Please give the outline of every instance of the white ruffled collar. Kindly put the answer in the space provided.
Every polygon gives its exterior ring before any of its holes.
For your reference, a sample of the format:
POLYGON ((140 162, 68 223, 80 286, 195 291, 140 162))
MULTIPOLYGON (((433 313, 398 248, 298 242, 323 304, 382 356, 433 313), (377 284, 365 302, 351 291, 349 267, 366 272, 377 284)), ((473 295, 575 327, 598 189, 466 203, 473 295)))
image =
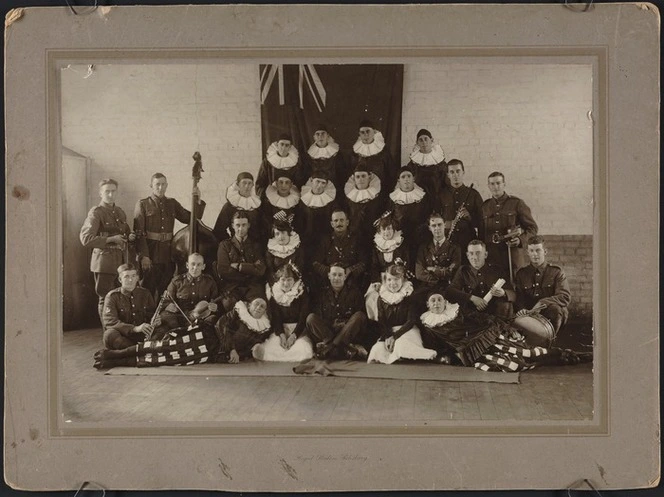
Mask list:
POLYGON ((420 202, 424 197, 426 193, 421 187, 415 184, 414 189, 409 192, 405 192, 397 185, 393 192, 390 193, 390 199, 396 204, 402 205, 406 205, 420 202))
POLYGON ((379 295, 382 300, 386 303, 392 305, 400 303, 405 298, 411 295, 413 291, 413 285, 411 281, 406 280, 398 292, 392 292, 388 290, 386 285, 382 283, 379 291, 379 295))
POLYGON ((374 245, 380 252, 385 253, 390 253, 392 252, 402 245, 404 238, 401 230, 396 230, 393 238, 389 240, 384 239, 380 233, 376 233, 374 237, 374 245))
POLYGON ((354 152, 361 156, 367 157, 375 155, 379 153, 384 149, 385 145, 385 141, 383 136, 381 132, 376 131, 374 135, 374 141, 369 144, 364 144, 359 137, 353 146, 354 152))
POLYGON ((311 145, 308 151, 308 155, 313 159, 327 159, 332 157, 338 153, 339 149, 339 146, 330 136, 327 147, 318 147, 315 143, 311 145))
POLYGON ((287 245, 282 245, 278 244, 275 238, 269 239, 267 243, 267 248, 269 252, 273 255, 277 257, 284 258, 291 256, 299 247, 301 243, 300 236, 296 232, 292 231, 290 235, 290 239, 287 245))
POLYGON ((443 312, 438 314, 428 311, 422 314, 420 318, 423 324, 430 327, 440 326, 450 322, 457 317, 459 309, 459 304, 457 303, 453 304, 448 302, 443 312))
POLYGON ((380 178, 374 174, 367 189, 361 190, 356 188, 353 176, 351 175, 347 181, 344 188, 345 193, 349 200, 356 203, 364 203, 374 199, 377 197, 381 190, 381 185, 380 178))
POLYGON ((228 187, 226 194, 226 198, 232 206, 238 209, 249 211, 259 208, 261 204, 260 198, 256 195, 254 187, 252 187, 250 198, 240 195, 238 187, 236 183, 234 183, 228 187))
POLYGON ((270 329, 270 323, 269 318, 266 313, 259 319, 254 318, 249 312, 246 303, 240 300, 235 304, 234 308, 236 311, 240 320, 251 330, 258 333, 262 333, 270 329))
POLYGON ((291 305, 293 301, 300 297, 304 292, 304 286, 301 280, 297 280, 289 292, 284 292, 279 281, 276 282, 270 287, 271 291, 271 297, 279 306, 287 307, 291 305))
POLYGON ((445 155, 443 150, 441 146, 437 144, 434 144, 431 152, 426 154, 421 152, 419 145, 416 144, 413 150, 410 155, 410 160, 416 164, 420 166, 428 167, 429 166, 437 165, 445 160, 445 155))
POLYGON ((295 206, 300 200, 300 195, 296 187, 292 185, 289 195, 286 197, 279 196, 275 183, 273 183, 266 188, 265 194, 270 204, 278 208, 285 209, 289 209, 295 206))
POLYGON ((316 195, 311 192, 311 177, 302 188, 302 192, 301 199, 302 203, 308 207, 315 208, 324 207, 336 199, 336 188, 332 181, 328 181, 325 190, 320 194, 316 195))
POLYGON ((299 154, 297 150, 294 146, 290 146, 289 153, 286 157, 282 157, 278 154, 278 150, 276 142, 273 142, 268 148, 266 154, 266 158, 271 165, 278 169, 287 170, 297 165, 299 158, 299 154))

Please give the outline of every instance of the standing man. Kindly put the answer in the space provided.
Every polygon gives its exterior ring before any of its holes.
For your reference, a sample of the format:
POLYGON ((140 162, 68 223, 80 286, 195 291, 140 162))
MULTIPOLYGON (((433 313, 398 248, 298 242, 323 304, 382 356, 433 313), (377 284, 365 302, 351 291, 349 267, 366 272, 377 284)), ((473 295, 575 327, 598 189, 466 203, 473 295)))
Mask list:
POLYGON ((238 210, 233 216, 232 227, 235 236, 221 242, 218 247, 216 272, 221 282, 219 288, 222 294, 222 302, 226 312, 232 310, 235 304, 241 300, 248 301, 258 296, 264 297, 264 290, 265 282, 263 277, 267 268, 264 260, 263 251, 258 243, 248 238, 250 223, 247 213, 238 210))
MULTIPOLYGON (((171 244, 175 219, 187 225, 190 221, 190 212, 186 209, 176 200, 165 196, 168 185, 165 175, 159 172, 152 175, 151 182, 152 195, 137 202, 134 212, 134 230, 139 234, 137 246, 138 258, 143 273, 142 286, 150 291, 154 297, 155 293, 160 296, 167 287, 174 273, 174 267, 171 251, 171 244)), ((201 200, 199 187, 195 187, 192 194, 198 199, 196 207, 196 218, 201 219, 205 207, 205 202, 201 200)))
MULTIPOLYGON (((417 184, 425 189, 430 198, 439 201, 440 195, 444 190, 448 180, 446 176, 447 172, 447 165, 445 159, 445 154, 441 146, 435 142, 430 131, 426 129, 420 129, 416 136, 416 143, 410 156, 410 160, 407 165, 413 167, 417 184)), ((440 207, 437 202, 432 208, 439 209, 440 207)))
POLYGON ((151 323, 155 307, 154 299, 148 290, 137 286, 139 279, 137 268, 131 264, 124 264, 116 268, 121 287, 112 290, 106 295, 103 310, 103 321, 104 325, 103 344, 106 349, 115 350, 125 349, 143 341, 152 334, 154 327, 160 323, 158 315, 151 323))
POLYGON ((339 146, 329 134, 327 127, 323 124, 318 124, 314 131, 313 138, 314 142, 309 148, 307 152, 308 158, 308 165, 307 169, 310 176, 322 173, 333 183, 336 190, 341 190, 348 175, 348 167, 343 156, 339 151, 339 146))
POLYGON ((305 248, 307 253, 313 253, 318 245, 319 237, 328 235, 330 231, 330 220, 332 211, 335 206, 335 199, 337 195, 337 191, 335 186, 328 175, 324 170, 320 169, 313 172, 311 177, 307 183, 303 186, 301 195, 302 233, 300 233, 305 248))
MULTIPOLYGON (((99 182, 99 195, 102 201, 90 210, 80 232, 80 240, 83 246, 93 248, 90 264, 90 269, 94 274, 95 291, 99 298, 98 303, 98 314, 103 325, 103 315, 102 311, 105 297, 107 293, 117 286, 117 267, 126 261, 125 249, 130 236, 130 230, 125 212, 115 204, 118 187, 117 181, 113 179, 104 179, 99 182)), ((132 242, 135 238, 131 234, 132 242)))
POLYGON ((537 234, 538 228, 529 208, 524 201, 505 192, 506 183, 504 175, 500 172, 492 172, 488 178, 488 186, 492 196, 482 204, 483 226, 483 238, 488 248, 488 261, 509 271, 512 280, 518 269, 526 264, 526 258, 523 252, 529 237, 537 234))
POLYGON ((544 245, 544 237, 535 235, 529 238, 527 242, 527 253, 530 260, 530 264, 520 269, 516 274, 515 278, 517 318, 526 314, 539 313, 550 321, 553 327, 553 332, 552 336, 542 330, 542 333, 528 333, 525 338, 534 345, 549 346, 554 339, 562 325, 566 323, 568 316, 568 307, 571 301, 571 294, 568 282, 565 274, 560 266, 549 264, 546 260, 547 251, 544 245))
POLYGON ((388 150, 382 133, 375 129, 373 123, 368 120, 362 120, 359 125, 359 135, 357 140, 353 147, 353 154, 351 162, 351 170, 354 171, 360 158, 364 158, 369 172, 377 176, 382 184, 387 186, 380 195, 385 198, 395 183, 396 179, 396 175, 395 166, 388 150))
POLYGON ((349 216, 352 221, 350 229, 357 237, 360 243, 360 250, 369 251, 371 246, 371 242, 373 223, 383 212, 384 199, 381 194, 382 186, 379 177, 369 170, 366 159, 362 158, 357 162, 354 172, 348 179, 344 187, 349 216))
POLYGON ((486 263, 487 255, 487 249, 485 243, 476 239, 468 243, 466 255, 471 264, 462 265, 456 273, 444 295, 446 299, 454 303, 458 303, 465 308, 488 313, 507 320, 512 316, 512 308, 516 295, 511 284, 502 270, 496 266, 486 263), (500 278, 505 282, 501 286, 496 284, 500 278), (485 297, 490 293, 490 299, 487 303, 485 297))
POLYGON ((457 159, 452 159, 447 164, 447 175, 449 182, 449 187, 442 190, 440 197, 442 215, 446 221, 446 230, 451 241, 459 247, 463 257, 464 265, 469 263, 466 255, 466 250, 470 242, 478 238, 482 227, 482 198, 478 191, 464 184, 465 167, 462 161, 457 159), (459 216, 453 235, 449 234, 452 223, 456 216, 459 216))
POLYGON ((424 306, 427 294, 434 290, 442 294, 449 285, 456 271, 461 264, 461 255, 458 246, 451 243, 445 236, 445 221, 440 214, 434 212, 429 216, 428 227, 432 234, 432 240, 422 244, 418 250, 415 267, 416 279, 420 282, 420 286, 416 291, 418 305, 424 306))
POLYGON ((315 345, 316 357, 320 359, 330 358, 366 358, 367 352, 364 346, 353 344, 367 327, 367 318, 364 310, 364 300, 361 292, 356 288, 345 285, 347 273, 343 267, 336 265, 331 265, 328 274, 328 283, 323 289, 318 298, 313 312, 308 315, 306 321, 306 330, 315 345))

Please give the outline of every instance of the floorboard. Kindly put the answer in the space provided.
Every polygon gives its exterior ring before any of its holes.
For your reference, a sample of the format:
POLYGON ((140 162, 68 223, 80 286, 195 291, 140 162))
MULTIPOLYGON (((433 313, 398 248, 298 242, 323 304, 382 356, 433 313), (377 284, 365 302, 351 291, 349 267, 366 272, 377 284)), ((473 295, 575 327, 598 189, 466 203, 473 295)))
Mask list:
POLYGON ((354 421, 414 423, 436 421, 463 420, 488 421, 511 420, 527 421, 531 420, 590 420, 593 414, 593 381, 592 366, 588 364, 564 367, 549 366, 522 373, 520 384, 510 384, 333 377, 239 377, 173 376, 108 376, 92 368, 92 356, 101 346, 99 329, 66 332, 63 337, 61 377, 63 414, 69 426, 81 421, 90 422, 200 421, 204 422, 227 421, 269 422, 310 420, 319 421, 354 421))

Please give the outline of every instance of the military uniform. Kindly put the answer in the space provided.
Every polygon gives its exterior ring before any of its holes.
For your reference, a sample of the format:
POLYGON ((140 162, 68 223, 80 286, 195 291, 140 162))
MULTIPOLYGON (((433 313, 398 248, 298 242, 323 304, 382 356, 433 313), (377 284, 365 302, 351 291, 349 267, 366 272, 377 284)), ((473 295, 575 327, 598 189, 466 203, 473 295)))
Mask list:
POLYGON ((516 295, 508 278, 499 267, 486 263, 482 268, 476 269, 469 265, 462 265, 456 273, 444 295, 446 299, 454 303, 459 303, 464 309, 477 310, 470 300, 472 295, 483 298, 500 277, 506 281, 502 288, 505 292, 504 297, 492 297, 485 312, 505 318, 511 317, 511 304, 516 300, 516 295))
MULTIPOLYGON (((139 200, 136 205, 134 213, 134 229, 137 233, 137 248, 139 265, 143 257, 149 257, 152 262, 152 268, 143 273, 142 286, 155 294, 161 295, 167 287, 174 273, 174 265, 172 260, 171 245, 175 220, 188 224, 190 220, 190 211, 186 210, 176 199, 152 195, 147 198, 139 200)), ((205 202, 201 201, 196 207, 196 218, 201 218, 205 208, 205 202)))
MULTIPOLYGON (((199 301, 205 300, 209 303, 214 302, 219 299, 219 291, 216 283, 210 275, 204 274, 194 278, 188 273, 184 273, 176 276, 172 279, 167 289, 169 296, 173 298, 181 309, 192 319, 190 313, 199 301)), ((175 328, 188 325, 184 317, 179 311, 173 312, 165 310, 160 314, 161 320, 161 325, 157 328, 153 334, 154 339, 159 339, 169 331, 175 328)), ((213 325, 218 316, 212 315, 205 321, 213 325)))
POLYGON ((482 207, 483 203, 482 198, 478 191, 465 185, 456 188, 450 187, 444 189, 441 193, 440 198, 442 215, 445 221, 445 225, 447 237, 453 221, 462 203, 470 215, 470 219, 461 217, 456 226, 455 231, 451 239, 453 243, 459 246, 464 264, 468 264, 466 253, 469 242, 478 238, 482 230, 482 207))
POLYGON ((461 255, 458 247, 446 239, 442 243, 436 244, 433 240, 420 246, 416 260, 416 277, 423 285, 424 291, 436 289, 442 293, 449 285, 455 272, 461 264, 461 255), (435 267, 440 270, 438 274, 428 271, 427 267, 435 267))
POLYGON ((105 329, 103 336, 103 343, 106 348, 117 350, 132 346, 144 340, 144 334, 132 331, 134 327, 151 321, 156 306, 150 291, 137 286, 132 292, 127 292, 121 288, 112 289, 105 297, 103 308, 103 321, 105 329))
POLYGON ((220 292, 227 294, 223 298, 233 297, 223 305, 229 311, 237 300, 248 300, 251 296, 264 296, 264 283, 263 278, 266 268, 263 253, 259 245, 247 237, 242 243, 235 236, 221 242, 218 247, 216 272, 220 279, 220 292), (235 269, 230 266, 234 263, 240 264, 239 268, 235 269))
POLYGON ((313 312, 308 315, 306 321, 306 329, 314 344, 321 342, 329 343, 333 348, 344 346, 355 341, 366 327, 367 319, 364 309, 364 298, 358 289, 344 285, 338 294, 333 289, 330 284, 323 288, 313 312))
POLYGON ((348 283, 352 283, 356 286, 362 286, 362 279, 365 273, 367 265, 360 249, 357 237, 349 232, 342 236, 338 236, 334 233, 324 239, 320 244, 315 258, 313 264, 313 269, 320 279, 321 284, 325 284, 329 270, 332 265, 336 265, 350 271, 348 283))
POLYGON ((529 237, 537 234, 538 228, 529 208, 523 200, 505 193, 498 199, 492 197, 484 201, 482 208, 483 223, 482 228, 482 236, 487 246, 488 254, 488 262, 502 267, 509 271, 508 258, 508 246, 503 240, 498 243, 493 242, 494 236, 502 236, 520 226, 523 232, 519 237, 521 243, 516 247, 511 247, 512 267, 513 273, 523 266, 527 264, 527 258, 524 252, 529 237))
POLYGON ((124 248, 121 244, 108 243, 106 238, 118 234, 127 236, 130 231, 125 212, 116 205, 111 206, 101 203, 90 210, 80 232, 80 240, 84 247, 93 248, 90 265, 90 270, 94 273, 95 291, 99 297, 98 312, 103 325, 103 317, 102 308, 104 299, 108 292, 117 286, 117 268, 125 262, 124 248))
POLYGON ((530 264, 520 269, 515 275, 516 299, 516 310, 531 309, 536 303, 545 304, 546 308, 538 312, 550 320, 556 333, 567 320, 568 316, 568 307, 571 301, 571 294, 568 281, 564 272, 560 266, 544 263, 541 267, 536 267, 530 264))

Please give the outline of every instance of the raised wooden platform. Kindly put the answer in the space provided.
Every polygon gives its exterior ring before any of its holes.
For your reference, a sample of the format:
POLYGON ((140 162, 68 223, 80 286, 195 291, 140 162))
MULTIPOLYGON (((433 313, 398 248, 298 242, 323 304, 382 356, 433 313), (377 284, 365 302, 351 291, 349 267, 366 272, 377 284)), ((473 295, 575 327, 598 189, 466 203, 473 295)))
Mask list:
POLYGON ((63 346, 63 409, 65 420, 74 423, 78 422, 217 421, 293 421, 306 420, 329 421, 373 420, 382 421, 447 420, 584 420, 592 418, 593 400, 593 377, 591 364, 561 367, 543 367, 521 374, 521 384, 508 384, 324 377, 216 377, 184 376, 108 376, 93 368, 93 353, 101 347, 101 331, 96 329, 65 332, 63 346))

